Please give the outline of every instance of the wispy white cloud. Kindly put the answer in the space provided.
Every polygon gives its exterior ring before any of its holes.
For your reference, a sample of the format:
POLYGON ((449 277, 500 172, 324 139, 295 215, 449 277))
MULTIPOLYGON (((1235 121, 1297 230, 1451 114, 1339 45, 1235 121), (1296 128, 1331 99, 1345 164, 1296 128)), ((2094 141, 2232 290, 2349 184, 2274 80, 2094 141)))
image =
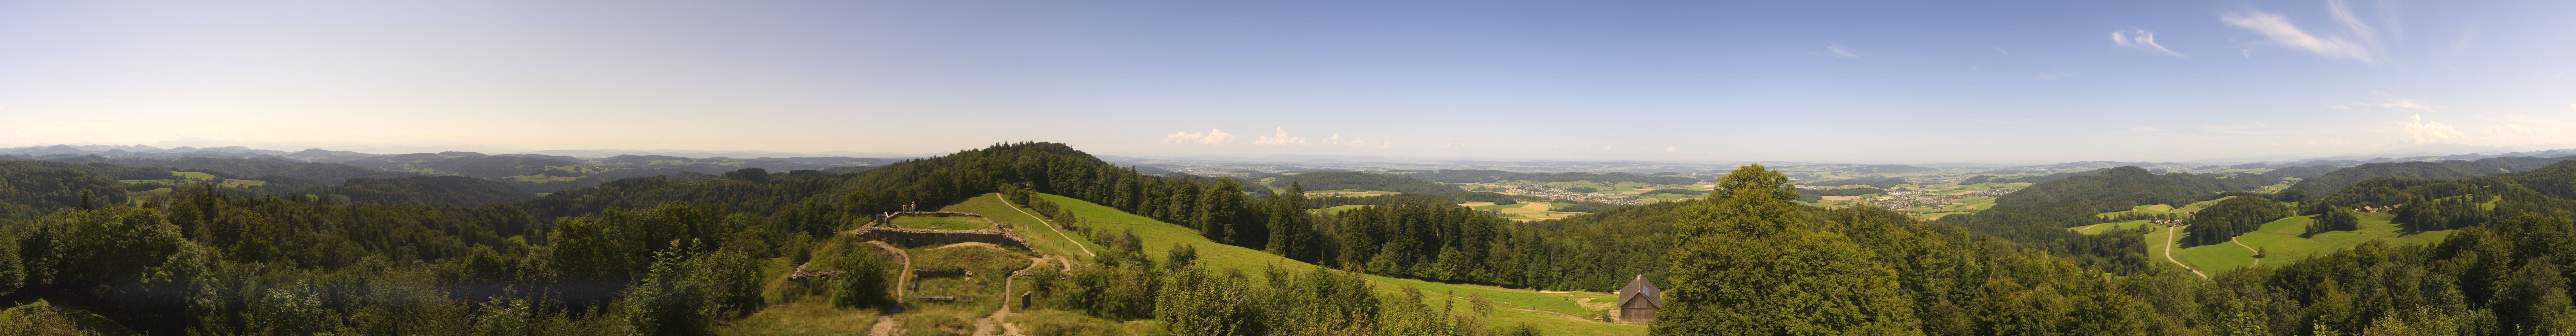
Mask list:
POLYGON ((1167 145, 1191 145, 1225 146, 1233 144, 1236 136, 1232 134, 1225 133, 1218 129, 1212 129, 1207 132, 1189 132, 1185 131, 1169 134, 1161 141, 1167 145))
POLYGON ((1257 145, 1288 146, 1288 145, 1305 146, 1311 146, 1306 138, 1291 136, 1283 128, 1275 128, 1275 133, 1271 135, 1260 136, 1250 144, 1257 145))
POLYGON ((1325 146, 1336 146, 1366 148, 1392 148, 1391 142, 1383 138, 1379 141, 1373 142, 1355 138, 1350 140, 1342 140, 1339 134, 1333 134, 1320 143, 1325 146))
POLYGON ((2533 129, 2520 124, 2506 124, 2493 127, 2490 132, 2492 137, 2503 138, 2529 138, 2537 135, 2533 129))
POLYGON ((1999 123, 2003 124, 2020 123, 2036 121, 2035 119, 2006 117, 1984 118, 1958 117, 1954 117, 1951 119, 1964 121, 1984 123, 1999 123))
POLYGON ((1828 41, 1827 51, 1809 53, 1812 55, 1827 56, 1848 59, 1859 59, 1864 58, 1864 56, 1843 46, 1838 43, 1828 41))
POLYGON ((2407 136, 2406 140, 2414 144, 2422 144, 2464 141, 2470 139, 2467 135, 2458 130, 2455 126, 2439 122, 2424 121, 2420 114, 2410 116, 2407 120, 2398 122, 2399 130, 2407 136))
MULTIPOLYGON (((2347 58, 2374 64, 2384 61, 2378 36, 2380 32, 2353 15, 2349 7, 2339 0, 2328 0, 2329 13, 2345 30, 2340 34, 2317 34, 2292 24, 2286 16, 2278 13, 2255 11, 2228 13, 2221 16, 2222 22, 2265 36, 2263 43, 2273 44, 2300 50, 2331 58, 2347 58)), ((2247 54, 2251 53, 2250 45, 2247 54)))
POLYGON ((2157 52, 2184 58, 2190 58, 2190 56, 2171 50, 2159 44, 2155 39, 2154 33, 2141 29, 2133 29, 2128 31, 2114 31, 2110 33, 2112 40, 2118 45, 2135 49, 2157 52))
POLYGON ((2442 106, 2434 105, 2424 101, 2397 96, 2383 92, 2372 92, 2381 99, 2377 101, 2358 103, 2362 105, 2404 110, 2416 112, 2433 112, 2443 108, 2442 106))

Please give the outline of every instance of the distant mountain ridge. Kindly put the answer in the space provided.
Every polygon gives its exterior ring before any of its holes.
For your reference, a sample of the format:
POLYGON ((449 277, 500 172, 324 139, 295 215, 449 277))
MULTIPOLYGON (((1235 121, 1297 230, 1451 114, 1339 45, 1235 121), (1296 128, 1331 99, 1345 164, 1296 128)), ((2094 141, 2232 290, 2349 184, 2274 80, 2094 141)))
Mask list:
MULTIPOLYGON (((739 159, 701 154, 764 155, 787 153, 756 151, 712 152, 656 151, 652 152, 556 151, 547 152, 589 155, 606 154, 591 159, 576 156, 520 153, 492 155, 478 152, 450 151, 431 153, 383 154, 313 149, 292 152, 255 149, 237 146, 206 148, 181 147, 165 149, 138 145, 56 145, 0 149, 0 160, 51 161, 73 163, 100 163, 132 167, 164 167, 176 170, 218 172, 242 176, 275 176, 292 179, 285 182, 297 185, 337 185, 356 178, 381 179, 417 176, 467 176, 502 184, 526 193, 546 193, 588 186, 619 179, 682 173, 719 174, 753 167, 781 173, 803 170, 828 170, 841 173, 855 172, 900 161, 892 158, 829 157, 762 157, 739 159)), ((424 185, 454 185, 444 182, 424 185)))
POLYGON ((2302 181, 2291 187, 2316 195, 2330 195, 2365 180, 2377 178, 2448 179, 2460 179, 2529 171, 2576 158, 2576 152, 2568 155, 2549 157, 2528 156, 2516 157, 2497 157, 2474 160, 2455 160, 2436 162, 2417 161, 2370 163, 2335 170, 2331 172, 2302 181))

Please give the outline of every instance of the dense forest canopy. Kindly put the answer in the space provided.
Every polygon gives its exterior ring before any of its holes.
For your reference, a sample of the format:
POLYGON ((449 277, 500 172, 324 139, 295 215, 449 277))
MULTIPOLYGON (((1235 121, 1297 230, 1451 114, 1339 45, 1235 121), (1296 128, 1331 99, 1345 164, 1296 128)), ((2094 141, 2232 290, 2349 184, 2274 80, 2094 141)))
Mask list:
POLYGON ((2341 166, 2327 165, 2316 165, 2312 166, 2304 166, 2284 167, 2265 172, 2263 174, 2276 177, 2289 178, 2309 179, 2325 175, 2342 168, 2341 166))
POLYGON ((2192 214, 2187 228, 2188 238, 2183 239, 2187 245, 2213 245, 2226 242, 2240 235, 2253 231, 2263 225, 2292 215, 2293 211, 2284 204, 2259 197, 2228 197, 2192 214))

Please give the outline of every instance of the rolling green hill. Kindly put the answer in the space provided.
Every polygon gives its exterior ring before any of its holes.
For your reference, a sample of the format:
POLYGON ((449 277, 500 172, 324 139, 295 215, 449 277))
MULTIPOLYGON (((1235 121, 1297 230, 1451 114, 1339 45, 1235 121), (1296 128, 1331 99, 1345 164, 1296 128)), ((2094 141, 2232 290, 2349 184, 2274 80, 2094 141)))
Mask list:
POLYGON ((2145 235, 2151 260, 2165 262, 2165 245, 2170 244, 2175 260, 2213 276, 2233 271, 2240 268, 2264 265, 2284 265, 2311 257, 2349 248, 2362 243, 2377 240, 2394 245, 2432 243, 2438 242, 2457 230, 2443 230, 2408 233, 2392 222, 2394 214, 2384 212, 2363 214, 2359 230, 2327 232, 2307 237, 2300 236, 2314 216, 2293 216, 2265 224, 2258 230, 2236 237, 2232 243, 2186 247, 2178 244, 2178 235, 2166 235, 2174 228, 2152 225, 2144 221, 2105 223, 2068 229, 2082 234, 2097 234, 2113 230, 2128 230, 2143 226, 2151 227, 2152 232, 2145 235), (2267 254, 2260 258, 2254 257, 2258 250, 2267 254))
MULTIPOLYGON (((1430 294, 1427 304, 1438 306, 1443 299, 1461 300, 1471 294, 1482 294, 1499 305, 1492 315, 1486 317, 1491 325, 1531 324, 1547 335, 1643 335, 1647 329, 1641 325, 1615 324, 1585 320, 1578 316, 1597 316, 1600 310, 1607 309, 1612 294, 1595 292, 1544 292, 1477 285, 1450 284, 1368 275, 1369 279, 1382 285, 1377 288, 1384 293, 1395 293, 1399 286, 1419 288, 1430 294), (1455 293, 1453 297, 1440 293, 1455 293)), ((1064 206, 1098 230, 1117 232, 1132 230, 1147 242, 1142 245, 1149 256, 1159 259, 1166 257, 1175 243, 1186 243, 1195 247, 1199 262, 1219 268, 1231 267, 1246 270, 1246 274, 1259 282, 1264 275, 1259 270, 1274 266, 1297 270, 1307 270, 1318 266, 1246 248, 1208 241, 1195 230, 1131 214, 1074 198, 1045 194, 1037 196, 1064 206)))
POLYGON ((2567 157, 2500 157, 2469 161, 2459 160, 2440 162, 2405 162, 2373 163, 2335 170, 2315 177, 2303 180, 2292 187, 2318 195, 2333 194, 2364 180, 2387 177, 2421 179, 2459 179, 2518 172, 2529 171, 2571 159, 2567 157))

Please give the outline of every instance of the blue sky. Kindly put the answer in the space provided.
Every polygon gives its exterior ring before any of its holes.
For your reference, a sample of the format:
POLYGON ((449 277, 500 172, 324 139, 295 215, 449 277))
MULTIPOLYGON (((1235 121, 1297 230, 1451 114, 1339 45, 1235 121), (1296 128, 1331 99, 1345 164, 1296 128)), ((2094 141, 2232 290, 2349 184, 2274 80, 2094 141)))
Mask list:
POLYGON ((357 149, 420 146, 483 150, 610 149, 939 152, 1005 141, 1058 141, 1104 155, 1254 155, 1287 154, 1597 160, 1924 162, 2031 162, 2309 156, 2437 148, 2576 147, 2576 1, 2361 1, 1987 2, 1526 3, 1484 2, 626 2, 550 3, 466 1, 424 4, 133 2, 0 3, 0 145, 77 143, 357 149))

